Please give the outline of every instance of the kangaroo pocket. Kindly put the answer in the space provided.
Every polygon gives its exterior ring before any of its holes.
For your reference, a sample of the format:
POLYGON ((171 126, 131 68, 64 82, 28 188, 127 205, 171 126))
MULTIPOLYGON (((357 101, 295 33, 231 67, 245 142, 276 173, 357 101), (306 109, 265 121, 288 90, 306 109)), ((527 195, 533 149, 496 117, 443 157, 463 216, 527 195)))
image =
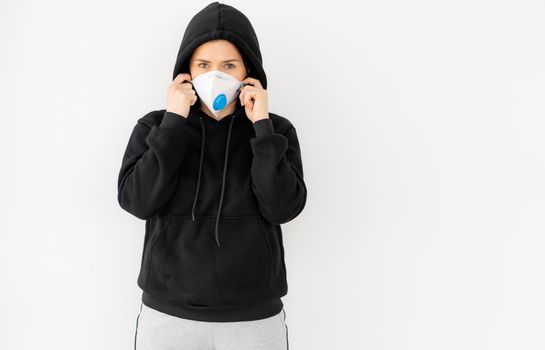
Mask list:
POLYGON ((215 248, 218 274, 219 296, 222 303, 238 305, 247 304, 268 298, 272 256, 270 234, 262 227, 260 215, 252 217, 230 218, 221 218, 219 229, 220 247, 214 244, 215 248))
POLYGON ((271 242, 268 232, 263 229, 260 216, 230 217, 222 217, 219 224, 220 248, 216 244, 214 233, 214 217, 202 217, 194 222, 188 214, 183 216, 169 216, 166 227, 156 239, 151 252, 148 291, 158 293, 170 301, 192 306, 220 306, 248 304, 263 298, 268 291, 271 266, 271 242))

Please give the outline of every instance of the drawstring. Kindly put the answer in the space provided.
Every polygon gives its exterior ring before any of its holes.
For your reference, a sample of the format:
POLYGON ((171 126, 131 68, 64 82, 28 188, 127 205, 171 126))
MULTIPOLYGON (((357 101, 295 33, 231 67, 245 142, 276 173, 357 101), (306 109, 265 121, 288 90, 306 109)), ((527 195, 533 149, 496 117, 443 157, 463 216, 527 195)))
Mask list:
POLYGON ((203 122, 203 118, 201 115, 199 118, 201 126, 202 136, 201 149, 200 158, 200 162, 199 166, 198 175, 197 185, 194 197, 193 205, 192 210, 192 221, 195 221, 195 210, 200 187, 201 175, 203 160, 204 156, 205 136, 205 130, 203 122))
MULTIPOLYGON (((228 132, 225 150, 225 154, 223 171, 222 184, 220 198, 215 224, 215 237, 218 247, 220 246, 219 233, 219 224, 221 213, 226 179, 226 175, 228 160, 229 146, 230 138, 233 122, 237 114, 234 114, 231 119, 228 132)), ((199 118, 201 126, 202 136, 201 147, 200 160, 197 183, 196 191, 195 192, 192 210, 192 221, 195 221, 195 210, 199 193, 201 178, 204 155, 205 139, 205 129, 202 115, 199 118)))
POLYGON ((223 198, 224 194, 224 190, 228 160, 229 143, 232 126, 234 120, 237 115, 233 115, 232 119, 231 119, 227 136, 225 151, 225 158, 224 163, 222 183, 220 199, 217 214, 215 225, 215 235, 216 241, 218 246, 220 246, 219 237, 219 223, 222 207, 223 198))

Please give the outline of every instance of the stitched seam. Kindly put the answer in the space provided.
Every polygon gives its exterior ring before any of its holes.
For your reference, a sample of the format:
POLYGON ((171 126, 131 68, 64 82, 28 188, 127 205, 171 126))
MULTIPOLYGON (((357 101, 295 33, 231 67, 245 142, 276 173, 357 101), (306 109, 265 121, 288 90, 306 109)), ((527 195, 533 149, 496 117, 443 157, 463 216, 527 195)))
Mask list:
POLYGON ((140 315, 141 315, 143 302, 141 302, 140 309, 139 313, 136 320, 135 336, 134 341, 134 349, 136 350, 137 334, 138 330, 138 326, 140 315))

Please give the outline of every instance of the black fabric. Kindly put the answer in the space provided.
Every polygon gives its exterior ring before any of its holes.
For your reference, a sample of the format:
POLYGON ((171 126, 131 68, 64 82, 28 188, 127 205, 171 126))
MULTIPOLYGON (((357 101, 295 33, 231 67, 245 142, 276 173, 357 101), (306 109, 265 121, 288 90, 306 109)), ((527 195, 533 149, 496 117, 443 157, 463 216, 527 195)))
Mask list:
POLYGON ((241 12, 232 6, 217 2, 212 2, 196 14, 190 21, 184 33, 177 57, 173 72, 172 79, 181 73, 189 73, 188 61, 195 49, 202 44, 208 41, 216 39, 223 39, 228 40, 234 44, 239 50, 245 61, 250 67, 250 71, 249 76, 258 79, 265 90, 267 87, 267 78, 264 69, 258 39, 249 19, 241 12))
MULTIPOLYGON (((164 109, 151 111, 137 120, 124 153, 118 179, 118 202, 123 209, 146 222, 145 233, 138 284, 143 291, 143 302, 149 306, 178 317, 204 321, 232 321, 253 320, 273 316, 283 308, 281 297, 287 294, 286 269, 281 225, 295 219, 304 208, 307 195, 299 143, 295 127, 288 119, 274 113, 253 123, 247 118, 245 107, 238 104, 234 113, 217 120, 195 106, 191 107, 187 118, 164 109)), ((229 5, 213 2, 193 18, 186 31, 176 65, 187 59, 198 44, 217 37, 240 40, 239 45, 252 60, 264 88, 266 81, 256 37, 247 18, 229 5)))

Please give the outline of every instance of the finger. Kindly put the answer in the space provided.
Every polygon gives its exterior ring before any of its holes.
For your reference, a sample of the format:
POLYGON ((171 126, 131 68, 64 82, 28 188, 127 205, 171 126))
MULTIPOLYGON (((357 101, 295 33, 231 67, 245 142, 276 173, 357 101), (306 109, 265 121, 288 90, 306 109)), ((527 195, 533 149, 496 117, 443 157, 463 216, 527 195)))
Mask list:
POLYGON ((250 100, 249 102, 245 102, 245 106, 249 109, 252 110, 254 105, 254 102, 250 100))
POLYGON ((249 89, 253 89, 256 88, 252 85, 247 84, 240 88, 241 91, 244 91, 249 89))
POLYGON ((248 91, 244 96, 243 102, 244 100, 244 105, 248 104, 251 108, 252 104, 252 99, 255 93, 256 92, 250 91, 248 91))
POLYGON ((242 91, 240 95, 239 96, 241 101, 241 105, 243 105, 243 107, 246 103, 246 97, 248 93, 250 93, 256 90, 251 90, 247 89, 243 91, 242 91))
POLYGON ((241 105, 244 105, 244 99, 243 101, 244 91, 241 90, 241 91, 238 97, 239 97, 239 98, 241 105))
POLYGON ((244 97, 247 92, 252 91, 256 91, 255 87, 254 87, 251 85, 246 85, 248 86, 244 86, 241 90, 240 95, 242 97, 244 97))
POLYGON ((170 87, 174 89, 188 90, 192 90, 193 89, 193 85, 191 81, 184 80, 179 82, 173 81, 170 87))
POLYGON ((175 84, 179 84, 183 82, 184 80, 191 81, 191 75, 187 73, 179 73, 172 82, 175 84))
POLYGON ((243 82, 246 83, 252 84, 253 86, 258 88, 263 89, 262 85, 259 80, 251 77, 248 77, 244 79, 243 82))
POLYGON ((184 83, 176 85, 180 87, 181 87, 181 88, 189 90, 194 91, 193 88, 193 86, 191 82, 186 82, 184 83))

